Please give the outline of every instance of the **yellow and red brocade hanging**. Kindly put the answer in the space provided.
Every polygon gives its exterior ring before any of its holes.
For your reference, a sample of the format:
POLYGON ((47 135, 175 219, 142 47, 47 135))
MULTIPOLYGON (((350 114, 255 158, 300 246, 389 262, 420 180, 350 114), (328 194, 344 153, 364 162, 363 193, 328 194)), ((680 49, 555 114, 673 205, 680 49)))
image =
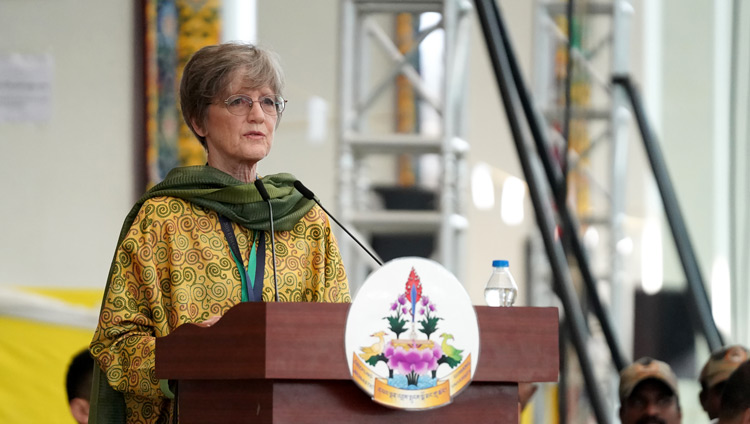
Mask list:
POLYGON ((221 23, 219 12, 222 0, 146 0, 144 13, 146 30, 145 39, 145 56, 146 78, 145 82, 147 119, 146 124, 146 162, 148 187, 156 184, 174 167, 200 164, 205 163, 205 152, 182 119, 179 107, 179 85, 184 65, 194 52, 207 45, 215 44, 220 41, 221 23))

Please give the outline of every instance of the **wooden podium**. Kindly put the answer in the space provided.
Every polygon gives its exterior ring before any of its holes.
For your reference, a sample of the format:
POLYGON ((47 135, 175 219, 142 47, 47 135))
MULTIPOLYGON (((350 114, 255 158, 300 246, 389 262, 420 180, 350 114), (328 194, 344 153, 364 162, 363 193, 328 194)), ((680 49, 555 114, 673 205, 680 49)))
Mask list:
POLYGON ((558 312, 556 308, 537 308, 527 307, 495 308, 476 306, 480 335, 479 361, 472 383, 448 405, 428 411, 410 411, 391 409, 376 403, 351 380, 347 363, 344 338, 349 304, 305 303, 242 303, 229 310, 216 325, 206 328, 190 324, 179 327, 169 335, 156 340, 156 377, 163 379, 178 380, 179 423, 355 423, 359 424, 396 422, 403 418, 414 424, 444 422, 454 418, 469 423, 518 423, 518 382, 555 382, 558 378, 558 312))

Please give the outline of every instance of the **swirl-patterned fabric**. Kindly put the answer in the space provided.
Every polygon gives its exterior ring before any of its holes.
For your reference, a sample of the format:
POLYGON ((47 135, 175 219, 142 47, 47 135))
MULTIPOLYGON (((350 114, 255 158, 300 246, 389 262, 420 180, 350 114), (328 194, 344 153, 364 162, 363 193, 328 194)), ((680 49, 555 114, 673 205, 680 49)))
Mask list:
MULTIPOLYGON (((117 248, 110 287, 105 296, 99 323, 90 347, 92 354, 105 372, 109 384, 125 396, 128 423, 162 423, 171 420, 171 401, 165 397, 154 374, 155 338, 165 336, 182 324, 200 322, 217 315, 221 315, 241 300, 241 272, 232 258, 216 212, 174 197, 156 197, 145 201, 122 243, 117 248)), ((327 217, 322 209, 316 205, 289 231, 275 231, 276 265, 280 302, 351 302, 346 273, 327 217)), ((274 301, 273 258, 269 251, 265 259, 262 297, 264 301, 274 301)), ((232 223, 245 267, 249 258, 253 230, 232 223)))

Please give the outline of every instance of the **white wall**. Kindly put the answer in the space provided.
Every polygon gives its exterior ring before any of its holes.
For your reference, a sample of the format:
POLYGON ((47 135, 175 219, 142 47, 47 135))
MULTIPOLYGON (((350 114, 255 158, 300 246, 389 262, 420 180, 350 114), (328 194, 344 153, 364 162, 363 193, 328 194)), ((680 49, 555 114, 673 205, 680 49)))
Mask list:
MULTIPOLYGON (((713 116, 714 76, 713 50, 714 28, 714 2, 696 2, 687 8, 683 1, 672 0, 663 2, 662 91, 662 116, 660 140, 662 144, 666 161, 675 184, 676 193, 683 206, 683 211, 695 244, 696 251, 706 278, 710 277, 710 268, 714 249, 711 224, 713 215, 712 204, 715 197, 712 174, 714 154, 713 130, 716 123, 713 116)), ((684 281, 684 275, 672 244, 665 244, 665 282, 684 281)))
POLYGON ((0 213, 0 284, 46 286, 99 287, 104 284, 121 224, 134 199, 133 153, 135 149, 133 107, 133 6, 131 2, 86 0, 0 0, 0 54, 50 54, 54 60, 52 119, 42 123, 0 123, 0 193, 4 194, 0 213))

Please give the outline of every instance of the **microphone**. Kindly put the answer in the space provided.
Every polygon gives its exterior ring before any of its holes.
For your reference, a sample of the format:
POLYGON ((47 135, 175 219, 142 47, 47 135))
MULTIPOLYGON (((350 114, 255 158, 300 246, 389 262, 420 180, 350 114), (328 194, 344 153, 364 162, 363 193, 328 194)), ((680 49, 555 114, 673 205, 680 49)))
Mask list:
POLYGON ((303 185, 299 180, 295 180, 293 184, 296 189, 307 199, 315 201, 321 209, 343 229, 349 236, 351 238, 377 263, 382 266, 382 261, 379 259, 369 250, 344 226, 330 213, 326 209, 318 200, 315 196, 313 192, 303 185))
POLYGON ((272 206, 270 201, 270 197, 261 180, 257 179, 253 182, 256 188, 260 194, 263 200, 268 203, 270 219, 270 232, 271 236, 272 252, 272 257, 274 277, 275 299, 276 302, 279 302, 279 296, 277 279, 275 247, 274 224, 272 206))

